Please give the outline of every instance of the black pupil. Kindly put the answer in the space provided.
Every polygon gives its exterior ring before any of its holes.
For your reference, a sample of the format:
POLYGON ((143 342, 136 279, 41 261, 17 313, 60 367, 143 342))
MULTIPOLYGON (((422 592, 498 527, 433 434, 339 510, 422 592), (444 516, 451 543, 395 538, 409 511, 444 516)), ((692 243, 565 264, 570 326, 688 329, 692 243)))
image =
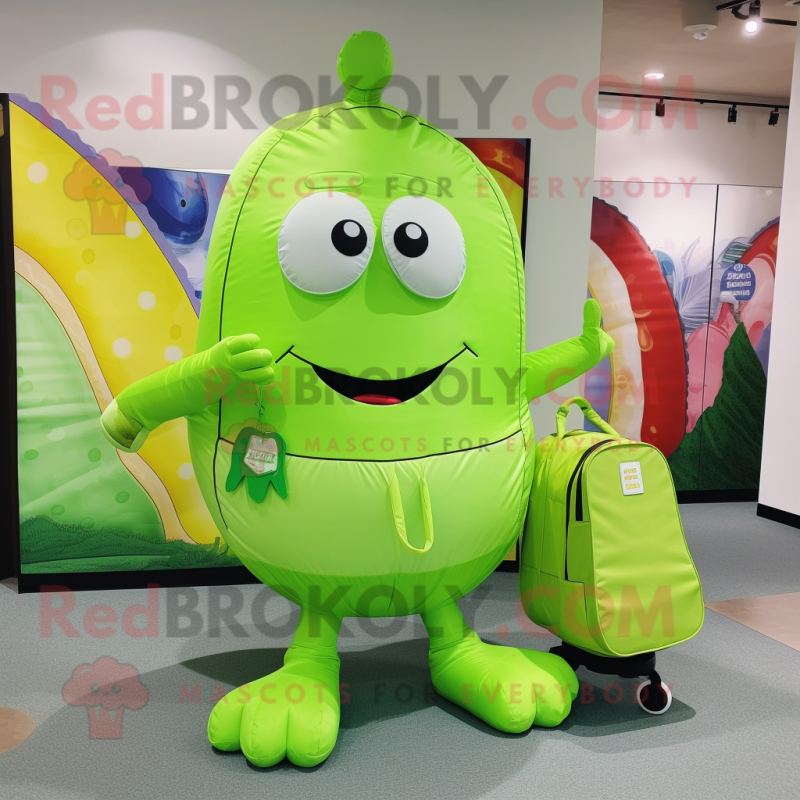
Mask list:
POLYGON ((410 258, 417 258, 427 251, 429 242, 427 234, 424 228, 416 223, 412 222, 401 224, 394 233, 394 244, 398 251, 403 255, 410 258))
POLYGON ((181 207, 186 207, 187 204, 185 199, 181 199, 180 203, 181 207))
POLYGON ((367 236, 363 227, 357 222, 350 219, 339 221, 333 228, 331 234, 331 239, 334 246, 341 254, 348 256, 356 256, 362 253, 367 247, 367 236))

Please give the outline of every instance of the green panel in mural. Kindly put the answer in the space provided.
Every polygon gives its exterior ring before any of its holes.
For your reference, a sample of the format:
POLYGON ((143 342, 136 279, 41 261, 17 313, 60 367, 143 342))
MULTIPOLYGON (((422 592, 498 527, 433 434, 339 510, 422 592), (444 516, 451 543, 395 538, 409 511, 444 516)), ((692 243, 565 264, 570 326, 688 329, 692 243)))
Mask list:
POLYGON ((739 323, 724 354, 722 385, 713 404, 702 413, 694 430, 685 436, 678 448, 669 458, 677 489, 722 490, 758 489, 766 389, 766 377, 761 363, 750 342, 744 325, 739 323))
POLYGON ((100 412, 89 382, 67 335, 49 305, 27 281, 16 276, 18 385, 19 469, 22 571, 26 573, 68 572, 129 569, 158 569, 194 566, 238 564, 218 543, 206 547, 180 542, 166 542, 160 517, 148 495, 122 464, 116 452, 102 434, 99 423, 100 412))

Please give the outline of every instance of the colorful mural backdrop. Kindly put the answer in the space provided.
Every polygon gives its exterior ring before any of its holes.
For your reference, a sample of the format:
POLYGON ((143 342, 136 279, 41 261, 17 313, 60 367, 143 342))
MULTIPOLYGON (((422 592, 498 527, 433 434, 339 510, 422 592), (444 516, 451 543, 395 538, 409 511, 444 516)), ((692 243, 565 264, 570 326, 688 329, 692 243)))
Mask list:
POLYGON ((763 187, 640 184, 633 192, 629 184, 598 183, 593 208, 588 292, 602 305, 604 329, 617 341, 612 356, 581 379, 584 394, 622 435, 655 444, 667 455, 678 490, 754 490, 758 487, 775 268, 779 226, 780 189, 763 187))
MULTIPOLYGON (((98 419, 113 397, 130 383, 193 352, 209 241, 219 200, 228 189, 226 175, 150 168, 116 153, 96 153, 69 130, 20 96, 12 96, 10 115, 16 287, 18 433, 21 570, 28 574, 237 566, 208 513, 192 471, 184 420, 162 425, 136 454, 119 453, 103 436, 98 419)), ((491 170, 508 199, 520 232, 523 224, 527 139, 474 140, 465 142, 491 170)))

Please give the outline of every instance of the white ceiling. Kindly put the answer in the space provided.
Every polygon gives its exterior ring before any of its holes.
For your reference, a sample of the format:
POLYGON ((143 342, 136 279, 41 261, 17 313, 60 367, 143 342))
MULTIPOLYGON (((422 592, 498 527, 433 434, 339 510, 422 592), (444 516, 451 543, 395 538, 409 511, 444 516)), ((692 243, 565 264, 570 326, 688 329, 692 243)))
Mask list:
MULTIPOLYGON (((641 87, 643 73, 657 71, 666 74, 661 86, 672 89, 679 75, 693 75, 696 95, 724 98, 761 99, 768 101, 788 100, 790 93, 796 27, 763 24, 755 35, 745 34, 743 22, 733 17, 729 10, 720 12, 719 26, 703 41, 694 40, 692 34, 682 29, 681 0, 604 0, 601 71, 605 75, 617 75, 633 87, 641 87)), ((762 16, 798 20, 797 8, 787 8, 784 0, 762 0, 762 16)), ((604 85, 612 86, 616 82, 605 80, 604 85)))

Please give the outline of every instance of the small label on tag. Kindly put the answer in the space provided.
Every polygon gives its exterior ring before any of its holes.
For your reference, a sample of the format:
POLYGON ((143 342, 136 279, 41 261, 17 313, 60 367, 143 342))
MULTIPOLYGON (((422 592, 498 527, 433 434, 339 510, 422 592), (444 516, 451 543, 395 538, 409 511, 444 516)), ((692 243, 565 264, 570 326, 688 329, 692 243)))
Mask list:
POLYGON ((256 475, 260 476, 276 472, 278 467, 278 444, 273 438, 265 438, 255 435, 250 435, 243 461, 256 475))
POLYGON ((642 476, 641 465, 639 461, 633 462, 625 462, 619 464, 623 495, 630 495, 641 494, 644 492, 642 476))
POLYGON ((247 494, 251 500, 260 503, 266 499, 269 486, 273 486, 278 496, 285 499, 287 495, 286 474, 286 445, 280 434, 274 431, 264 431, 254 428, 248 427, 242 429, 236 436, 231 457, 230 468, 225 485, 226 491, 234 492, 244 479, 247 485, 247 494))

